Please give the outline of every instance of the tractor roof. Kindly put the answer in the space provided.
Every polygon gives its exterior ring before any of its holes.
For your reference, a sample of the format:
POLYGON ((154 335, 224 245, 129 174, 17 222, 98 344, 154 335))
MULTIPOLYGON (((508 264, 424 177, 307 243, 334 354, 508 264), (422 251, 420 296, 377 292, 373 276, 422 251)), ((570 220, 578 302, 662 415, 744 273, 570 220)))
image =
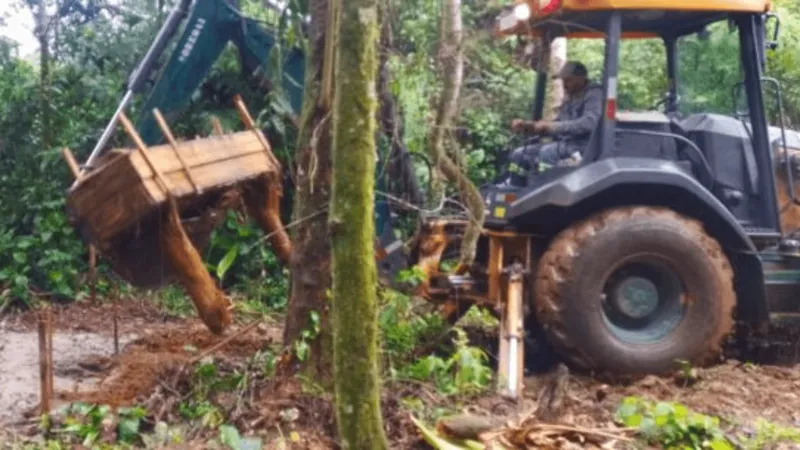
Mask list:
POLYGON ((773 0, 516 0, 514 8, 499 17, 496 30, 499 35, 540 35, 547 31, 556 36, 595 38, 604 37, 605 23, 609 14, 614 11, 623 11, 623 38, 648 38, 668 35, 679 36, 696 32, 711 23, 725 18, 732 13, 765 13, 771 10, 773 0))

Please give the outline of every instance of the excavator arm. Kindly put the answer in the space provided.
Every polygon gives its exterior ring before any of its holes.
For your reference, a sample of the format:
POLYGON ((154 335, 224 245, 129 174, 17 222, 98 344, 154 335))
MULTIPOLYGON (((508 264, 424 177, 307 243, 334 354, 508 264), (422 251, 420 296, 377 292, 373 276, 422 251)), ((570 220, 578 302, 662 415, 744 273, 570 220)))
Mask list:
MULTIPOLYGON (((154 144, 161 141, 162 135, 151 113, 154 108, 158 108, 168 120, 179 114, 188 102, 228 44, 232 42, 239 50, 243 71, 250 75, 261 72, 267 80, 271 78, 269 59, 270 53, 277 43, 275 34, 268 31, 258 22, 239 13, 235 6, 224 0, 197 0, 185 27, 167 64, 157 80, 142 110, 137 126, 139 132, 147 144, 154 144)), ((296 113, 300 111, 302 104, 305 62, 303 54, 296 47, 289 50, 282 67, 281 81, 290 103, 296 113)))
MULTIPOLYGON (((238 48, 243 71, 249 75, 260 75, 266 80, 274 80, 275 65, 270 64, 270 54, 278 43, 276 33, 264 27, 260 22, 243 15, 232 0, 181 0, 168 17, 146 55, 129 79, 126 94, 85 165, 89 169, 115 129, 121 112, 125 110, 135 95, 144 95, 149 91, 136 125, 137 131, 147 145, 156 145, 164 139, 151 111, 157 108, 168 121, 175 118, 187 104, 228 44, 232 43, 238 48), (185 25, 165 66, 160 70, 155 70, 168 45, 173 41, 183 21, 185 25)), ((394 234, 388 199, 378 196, 375 203, 376 240, 379 258, 379 270, 383 277, 391 279, 401 269, 407 266, 402 244, 394 234)), ((302 107, 305 57, 298 48, 282 48, 283 58, 279 68, 281 85, 295 113, 299 113, 302 107)), ((414 172, 409 159, 401 155, 405 179, 414 172)), ((376 188, 386 192, 386 178, 378 176, 376 188)), ((414 198, 421 198, 420 192, 415 192, 414 198)))

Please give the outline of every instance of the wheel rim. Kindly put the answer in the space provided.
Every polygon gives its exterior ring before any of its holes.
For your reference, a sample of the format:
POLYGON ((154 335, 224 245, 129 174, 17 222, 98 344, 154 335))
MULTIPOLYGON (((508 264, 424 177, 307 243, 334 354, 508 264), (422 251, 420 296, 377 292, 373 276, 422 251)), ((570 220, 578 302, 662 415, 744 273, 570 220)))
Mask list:
POLYGON ((667 336, 679 325, 686 313, 683 284, 677 273, 660 259, 653 256, 644 256, 630 259, 612 269, 604 284, 602 310, 605 323, 617 338, 627 343, 645 344, 657 342, 667 336))

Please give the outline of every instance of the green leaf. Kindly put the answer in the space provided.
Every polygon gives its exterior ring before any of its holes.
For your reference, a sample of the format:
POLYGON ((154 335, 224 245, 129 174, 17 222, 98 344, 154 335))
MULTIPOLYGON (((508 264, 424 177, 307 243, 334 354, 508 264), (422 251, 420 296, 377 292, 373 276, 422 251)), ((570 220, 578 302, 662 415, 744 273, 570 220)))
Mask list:
POLYGON ((129 418, 120 420, 118 430, 119 435, 119 439, 124 442, 131 442, 135 439, 139 432, 140 423, 140 419, 136 418, 129 418))
POLYGON ((632 414, 628 416, 627 416, 624 422, 627 427, 638 427, 641 425, 643 418, 644 417, 640 414, 632 414))
POLYGON ((663 402, 659 402, 655 408, 655 412, 656 416, 667 416, 674 411, 671 405, 667 403, 663 402))
POLYGON ((230 249, 223 258, 218 265, 216 270, 217 276, 220 280, 224 279, 225 274, 230 268, 238 255, 238 246, 235 246, 230 249))
POLYGON ((22 287, 27 287, 28 285, 29 280, 27 276, 23 275, 18 275, 14 277, 14 285, 17 287, 24 288, 22 287))
POLYGON ((20 264, 25 264, 27 261, 27 254, 23 252, 15 252, 14 251, 13 256, 14 261, 20 264))
POLYGON ((238 450, 240 447, 241 437, 238 430, 234 427, 229 425, 221 425, 219 431, 220 429, 220 439, 222 443, 230 447, 235 450, 238 450))
POLYGON ((720 439, 716 439, 711 442, 711 449, 714 450, 734 450, 735 447, 728 442, 727 440, 720 439))

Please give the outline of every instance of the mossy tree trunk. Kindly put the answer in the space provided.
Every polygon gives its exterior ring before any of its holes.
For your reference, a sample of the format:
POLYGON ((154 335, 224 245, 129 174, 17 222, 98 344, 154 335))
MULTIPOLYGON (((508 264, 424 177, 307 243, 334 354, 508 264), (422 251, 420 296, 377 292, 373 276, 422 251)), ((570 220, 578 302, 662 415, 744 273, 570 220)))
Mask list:
POLYGON ((328 322, 329 304, 327 294, 331 285, 330 266, 330 244, 326 237, 328 233, 328 217, 327 210, 330 197, 331 169, 330 109, 332 101, 330 89, 322 88, 332 77, 332 58, 326 58, 326 42, 332 46, 332 39, 328 43, 330 6, 328 0, 311 0, 309 6, 311 18, 309 37, 310 41, 305 83, 305 95, 299 133, 299 139, 295 161, 296 165, 296 189, 293 221, 298 222, 292 237, 293 251, 290 263, 291 275, 291 289, 283 340, 287 346, 294 346, 300 339, 304 330, 309 329, 312 313, 318 314, 320 321, 320 334, 309 343, 310 359, 303 364, 306 375, 324 384, 330 384, 332 368, 330 329, 328 322))
POLYGON ((380 380, 378 370, 377 289, 377 272, 374 251, 374 176, 375 168, 378 95, 376 89, 378 70, 378 0, 333 0, 340 4, 336 45, 336 67, 333 122, 333 183, 330 220, 332 234, 333 278, 333 297, 332 318, 334 341, 334 372, 338 431, 343 448, 363 450, 388 448, 380 408, 380 380))
MULTIPOLYGON (((439 55, 441 63, 441 77, 444 81, 437 110, 436 121, 429 137, 428 150, 437 172, 456 185, 467 209, 469 222, 463 238, 458 272, 465 272, 475 259, 476 248, 485 216, 484 204, 479 191, 457 163, 460 159, 455 148, 451 151, 456 157, 449 156, 446 150, 448 143, 455 147, 454 139, 449 138, 457 113, 464 72, 464 61, 462 44, 463 38, 463 26, 461 12, 461 0, 442 0, 441 33, 439 55)), ((435 195, 439 197, 443 194, 443 188, 438 181, 434 185, 435 195)))

